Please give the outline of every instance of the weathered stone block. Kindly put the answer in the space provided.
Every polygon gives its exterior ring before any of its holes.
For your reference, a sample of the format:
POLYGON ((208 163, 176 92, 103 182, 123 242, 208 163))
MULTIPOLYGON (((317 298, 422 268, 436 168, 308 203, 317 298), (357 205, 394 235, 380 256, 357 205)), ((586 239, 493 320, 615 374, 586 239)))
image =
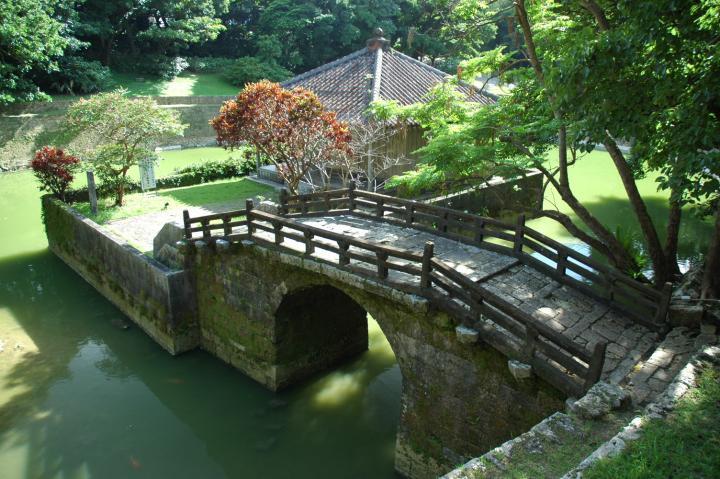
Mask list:
POLYGON ((477 330, 460 325, 455 328, 456 337, 460 343, 465 344, 474 344, 478 342, 479 337, 479 333, 477 330))
POLYGON ((263 200, 257 204, 256 209, 267 213, 274 214, 279 214, 279 205, 273 201, 267 200, 263 200))
POLYGON ((604 382, 599 382, 590 388, 584 397, 569 405, 572 412, 586 419, 596 419, 604 416, 613 410, 627 407, 630 403, 630 396, 627 391, 617 385, 604 382))
POLYGON ((508 360, 508 367, 510 372, 516 380, 528 379, 532 377, 532 366, 521 362, 516 360, 508 360))
POLYGON ((168 222, 160 230, 153 240, 153 256, 157 258, 161 249, 165 245, 174 246, 179 241, 184 240, 184 230, 182 225, 177 222, 168 222))
POLYGON ((229 241, 222 239, 217 239, 215 242, 215 246, 216 250, 220 253, 224 253, 229 251, 230 247, 230 245, 229 241))
POLYGON ((701 305, 697 305, 682 303, 678 303, 674 304, 671 304, 669 311, 669 322, 672 327, 683 326, 691 328, 699 328, 701 322, 704 314, 704 309, 701 305))

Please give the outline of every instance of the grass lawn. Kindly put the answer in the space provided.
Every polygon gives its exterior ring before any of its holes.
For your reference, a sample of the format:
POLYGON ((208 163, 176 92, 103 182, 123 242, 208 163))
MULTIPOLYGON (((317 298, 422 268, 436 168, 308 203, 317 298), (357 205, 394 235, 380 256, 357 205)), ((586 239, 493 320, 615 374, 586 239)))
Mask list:
MULTIPOLYGON (((172 80, 164 80, 159 78, 145 77, 141 74, 135 74, 112 72, 113 89, 121 87, 127 89, 130 95, 167 96, 223 96, 236 95, 240 89, 228 82, 218 73, 203 73, 197 74, 184 72, 172 80)), ((53 98, 71 100, 77 97, 66 95, 54 95, 53 98)))
POLYGON ((720 378, 717 373, 709 368, 701 374, 699 387, 682 400, 675 411, 665 420, 657 420, 648 424, 642 437, 638 440, 629 444, 628 448, 615 458, 603 460, 583 474, 585 479, 616 479, 716 478, 720 477, 720 378))
POLYGON ((124 205, 120 207, 114 207, 112 198, 106 198, 99 200, 98 216, 92 216, 89 203, 78 203, 73 205, 76 209, 86 216, 101 224, 111 221, 140 215, 190 207, 222 203, 229 203, 236 204, 238 208, 243 208, 245 199, 257 196, 262 196, 275 199, 275 190, 267 186, 259 184, 245 178, 238 179, 222 180, 205 184, 179 188, 162 190, 152 194, 134 193, 125 196, 124 205))
MULTIPOLYGON (((201 148, 190 148, 179 150, 171 150, 158 152, 159 160, 155 166, 155 174, 156 178, 171 176, 178 170, 193 164, 199 164, 208 161, 223 161, 233 158, 239 158, 242 152, 239 150, 231 151, 218 147, 203 147, 201 148)), ((88 185, 85 172, 78 172, 73 183, 73 188, 82 188, 88 185)), ((128 176, 134 180, 139 181, 139 166, 134 166, 128 172, 128 176)))

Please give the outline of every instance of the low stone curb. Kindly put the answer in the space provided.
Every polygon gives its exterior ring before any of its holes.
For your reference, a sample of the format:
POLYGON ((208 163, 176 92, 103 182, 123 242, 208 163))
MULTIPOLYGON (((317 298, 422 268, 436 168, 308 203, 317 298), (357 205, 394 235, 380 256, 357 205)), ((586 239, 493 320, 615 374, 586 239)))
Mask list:
POLYGON ((714 346, 706 346, 696 353, 692 358, 679 372, 661 395, 657 397, 656 401, 647 405, 642 415, 635 417, 625 428, 583 460, 576 468, 564 475, 561 479, 579 479, 583 477, 583 472, 598 461, 605 458, 611 458, 619 454, 626 448, 628 443, 640 438, 644 427, 650 420, 664 418, 675 409, 679 400, 685 396, 696 385, 700 372, 709 366, 720 370, 720 347, 714 346))

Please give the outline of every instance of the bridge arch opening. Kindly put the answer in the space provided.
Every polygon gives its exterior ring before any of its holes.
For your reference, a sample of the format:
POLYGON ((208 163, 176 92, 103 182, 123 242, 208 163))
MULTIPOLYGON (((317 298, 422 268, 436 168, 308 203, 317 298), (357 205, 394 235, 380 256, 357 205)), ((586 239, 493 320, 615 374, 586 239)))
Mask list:
POLYGON ((283 297, 275 313, 275 349, 277 367, 286 370, 285 381, 290 385, 313 374, 330 368, 344 361, 357 356, 368 349, 368 328, 367 311, 349 295, 337 288, 327 285, 313 285, 290 292, 283 297))

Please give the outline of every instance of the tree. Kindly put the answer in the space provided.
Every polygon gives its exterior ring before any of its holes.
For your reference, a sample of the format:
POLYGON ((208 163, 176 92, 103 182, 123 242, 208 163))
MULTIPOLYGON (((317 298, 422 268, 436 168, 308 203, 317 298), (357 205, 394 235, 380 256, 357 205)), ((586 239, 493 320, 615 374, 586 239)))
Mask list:
POLYGON ((72 182, 74 177, 73 173, 79 161, 77 157, 66 154, 62 149, 46 146, 37 151, 31 163, 31 167, 35 176, 40 184, 40 190, 50 192, 65 202, 65 193, 72 182))
POLYGON ((56 67, 56 58, 60 56, 69 41, 64 35, 64 25, 54 17, 58 4, 58 0, 0 0, 0 104, 6 104, 18 101, 29 101, 48 98, 31 79, 30 74, 31 70, 50 71, 56 67))
POLYGON ((100 94, 74 103, 68 110, 66 120, 69 130, 78 136, 77 143, 83 159, 88 161, 95 170, 104 186, 112 190, 114 194, 116 206, 122 206, 125 189, 128 183, 127 173, 130 168, 139 164, 141 160, 154 157, 154 148, 159 139, 169 136, 182 135, 185 126, 178 121, 178 112, 168 109, 160 108, 154 100, 148 97, 129 98, 124 90, 118 90, 113 92, 100 94))
POLYGON ((338 155, 349 155, 351 138, 347 123, 338 121, 334 113, 326 111, 315 94, 302 88, 288 90, 281 88, 279 84, 266 81, 248 84, 235 100, 226 102, 222 107, 218 116, 211 120, 211 124, 216 131, 218 144, 227 148, 233 148, 248 143, 273 163, 293 194, 298 193, 300 182, 310 174, 312 169, 338 155))
POLYGON ((216 39, 225 29, 219 16, 228 12, 229 0, 155 0, 144 2, 133 0, 85 0, 76 7, 75 34, 81 39, 92 44, 88 54, 109 66, 113 54, 120 50, 133 55, 175 55, 182 49, 192 45, 204 43, 216 39))
POLYGON ((637 261, 615 234, 602 224, 574 194, 570 174, 571 166, 596 145, 601 143, 610 154, 641 229, 657 286, 674 278, 677 271, 676 254, 682 204, 692 200, 717 205, 719 132, 718 123, 718 66, 717 45, 718 11, 711 1, 602 2, 583 0, 576 2, 546 2, 514 0, 511 30, 519 31, 523 41, 518 53, 500 47, 464 64, 464 78, 473 78, 477 73, 495 74, 516 84, 516 88, 494 106, 474 110, 461 99, 445 96, 427 105, 410 109, 430 131, 430 142, 423 151, 431 167, 443 173, 445 179, 483 178, 495 172, 518 172, 530 167, 542 170, 547 185, 552 185, 577 217, 577 221, 552 209, 537 212, 562 223, 570 233, 582 239, 626 272, 639 274, 637 261), (670 190, 668 226, 663 244, 634 180, 650 171, 661 172, 659 187, 670 190), (633 141, 631 156, 624 155, 618 145, 619 138, 633 141), (557 157, 549 163, 546 154, 557 147, 557 157))

